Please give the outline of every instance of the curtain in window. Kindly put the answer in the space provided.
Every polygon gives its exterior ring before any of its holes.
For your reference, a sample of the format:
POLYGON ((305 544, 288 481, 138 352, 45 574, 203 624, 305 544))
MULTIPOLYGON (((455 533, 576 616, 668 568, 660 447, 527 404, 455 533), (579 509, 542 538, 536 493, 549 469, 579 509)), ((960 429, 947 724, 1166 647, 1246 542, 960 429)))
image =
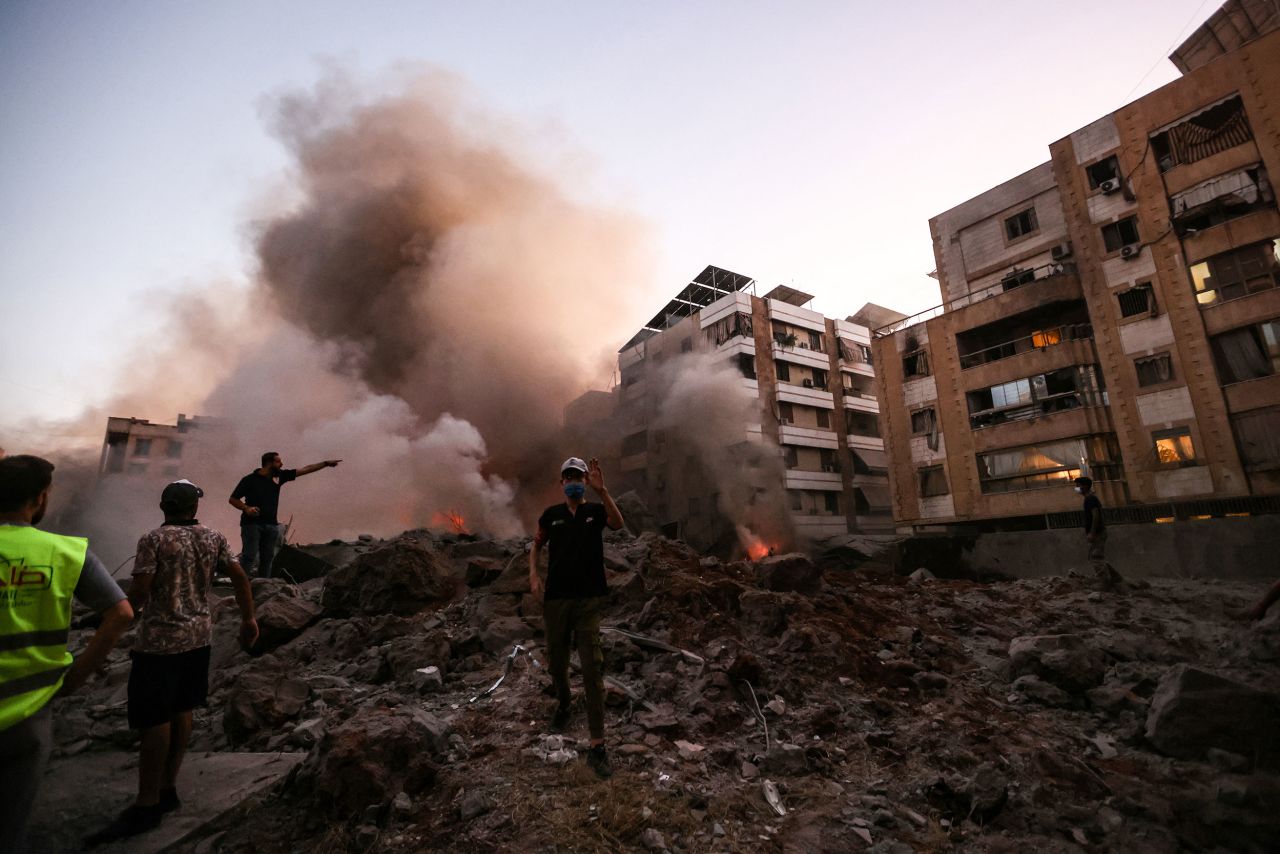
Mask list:
POLYGON ((1232 417, 1232 423, 1243 461, 1248 467, 1273 468, 1280 467, 1280 410, 1266 410, 1268 411, 1246 413, 1232 417))
POLYGON ((1268 376, 1272 373, 1269 359, 1262 351, 1253 327, 1246 327, 1216 336, 1213 343, 1221 358, 1220 364, 1226 382, 1236 382, 1268 376))
POLYGON ((1085 454, 1084 441, 1074 439, 1013 450, 981 455, 978 460, 983 479, 992 479, 1068 467, 1079 467, 1085 454))
POLYGON ((1168 139, 1175 163, 1191 163, 1241 144, 1253 138, 1242 104, 1238 99, 1211 109, 1169 130, 1168 139))

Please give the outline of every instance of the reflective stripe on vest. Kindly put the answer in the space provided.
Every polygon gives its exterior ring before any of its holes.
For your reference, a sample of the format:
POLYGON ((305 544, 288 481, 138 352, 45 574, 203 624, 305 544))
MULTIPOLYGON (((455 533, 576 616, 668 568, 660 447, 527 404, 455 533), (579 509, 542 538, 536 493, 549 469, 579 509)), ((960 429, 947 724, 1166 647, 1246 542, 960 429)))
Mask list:
POLYGON ((73 657, 67 649, 73 594, 83 569, 87 548, 86 539, 52 534, 27 526, 0 525, 0 731, 36 714, 57 692, 73 657))

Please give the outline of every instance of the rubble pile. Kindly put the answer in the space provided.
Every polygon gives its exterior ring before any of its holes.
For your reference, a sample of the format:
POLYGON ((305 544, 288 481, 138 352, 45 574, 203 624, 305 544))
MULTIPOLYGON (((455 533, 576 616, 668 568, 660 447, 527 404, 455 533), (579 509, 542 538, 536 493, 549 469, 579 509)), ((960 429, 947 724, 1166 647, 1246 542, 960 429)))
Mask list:
MULTIPOLYGON (((209 708, 197 712, 192 751, 304 752, 307 758, 269 792, 252 797, 181 845, 200 852, 499 850, 798 851, 1026 851, 1225 849, 1264 852, 1280 837, 1280 616, 1252 628, 1231 617, 1256 591, 1228 582, 1155 581, 1138 589, 1102 593, 1084 576, 988 583, 939 579, 946 567, 897 577, 874 541, 850 538, 824 552, 725 563, 653 534, 608 533, 605 551, 612 597, 605 633, 608 743, 616 774, 602 782, 585 766, 586 721, 580 706, 567 734, 547 730, 553 703, 541 643, 541 604, 529 594, 525 543, 414 531, 386 543, 362 543, 353 561, 301 584, 255 581, 263 636, 253 657, 237 649, 237 610, 228 595, 216 627, 209 708)), ((104 678, 58 707, 58 754, 133 749, 125 720, 126 640, 104 678)))

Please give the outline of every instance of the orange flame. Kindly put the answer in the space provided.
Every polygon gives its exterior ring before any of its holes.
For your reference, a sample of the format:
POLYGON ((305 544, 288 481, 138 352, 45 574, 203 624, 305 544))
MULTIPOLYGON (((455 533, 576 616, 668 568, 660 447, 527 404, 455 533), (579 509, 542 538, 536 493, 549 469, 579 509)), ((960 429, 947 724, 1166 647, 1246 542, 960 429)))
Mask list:
POLYGON ((457 511, 452 509, 447 511, 438 511, 433 515, 432 522, 432 527, 447 527, 457 534, 461 534, 468 533, 464 517, 457 511))
POLYGON ((750 560, 757 561, 771 554, 774 550, 767 543, 744 526, 738 525, 737 530, 740 541, 750 560))

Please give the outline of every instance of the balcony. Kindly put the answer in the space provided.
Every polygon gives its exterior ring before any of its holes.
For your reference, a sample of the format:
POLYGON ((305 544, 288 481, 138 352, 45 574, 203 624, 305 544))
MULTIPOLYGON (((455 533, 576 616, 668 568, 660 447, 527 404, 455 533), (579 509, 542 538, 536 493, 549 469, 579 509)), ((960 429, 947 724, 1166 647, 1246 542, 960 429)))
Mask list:
POLYGON ((833 430, 813 427, 804 427, 783 423, 779 427, 779 443, 810 447, 834 449, 839 446, 837 435, 833 430))
POLYGON ((820 388, 810 387, 783 382, 779 382, 777 388, 777 399, 781 402, 785 402, 827 409, 834 409, 834 397, 832 393, 820 388))
POLYGON ((1081 323, 1054 327, 1037 331, 1032 334, 987 347, 983 349, 960 355, 959 360, 961 369, 965 370, 1016 356, 1028 352, 1042 352, 1048 348, 1072 341, 1092 339, 1092 325, 1087 323, 1081 323))
POLYGON ((792 345, 786 345, 775 339, 771 344, 771 354, 774 359, 824 370, 830 370, 830 359, 824 351, 810 349, 807 342, 798 341, 792 345))
POLYGON ((843 408, 849 410, 875 414, 879 412, 878 400, 875 394, 864 392, 860 392, 850 389, 844 389, 841 399, 843 408))
POLYGON ((842 490, 841 476, 838 471, 812 471, 796 469, 788 469, 785 474, 785 486, 789 489, 795 489, 829 491, 838 491, 842 490))
POLYGON ((1083 293, 1075 265, 1068 262, 1057 262, 1021 272, 1030 279, 1020 281, 1010 277, 981 288, 950 302, 939 305, 874 331, 874 337, 881 338, 944 314, 964 312, 964 316, 955 320, 956 328, 972 328, 1022 313, 1049 302, 1083 299, 1083 293))

